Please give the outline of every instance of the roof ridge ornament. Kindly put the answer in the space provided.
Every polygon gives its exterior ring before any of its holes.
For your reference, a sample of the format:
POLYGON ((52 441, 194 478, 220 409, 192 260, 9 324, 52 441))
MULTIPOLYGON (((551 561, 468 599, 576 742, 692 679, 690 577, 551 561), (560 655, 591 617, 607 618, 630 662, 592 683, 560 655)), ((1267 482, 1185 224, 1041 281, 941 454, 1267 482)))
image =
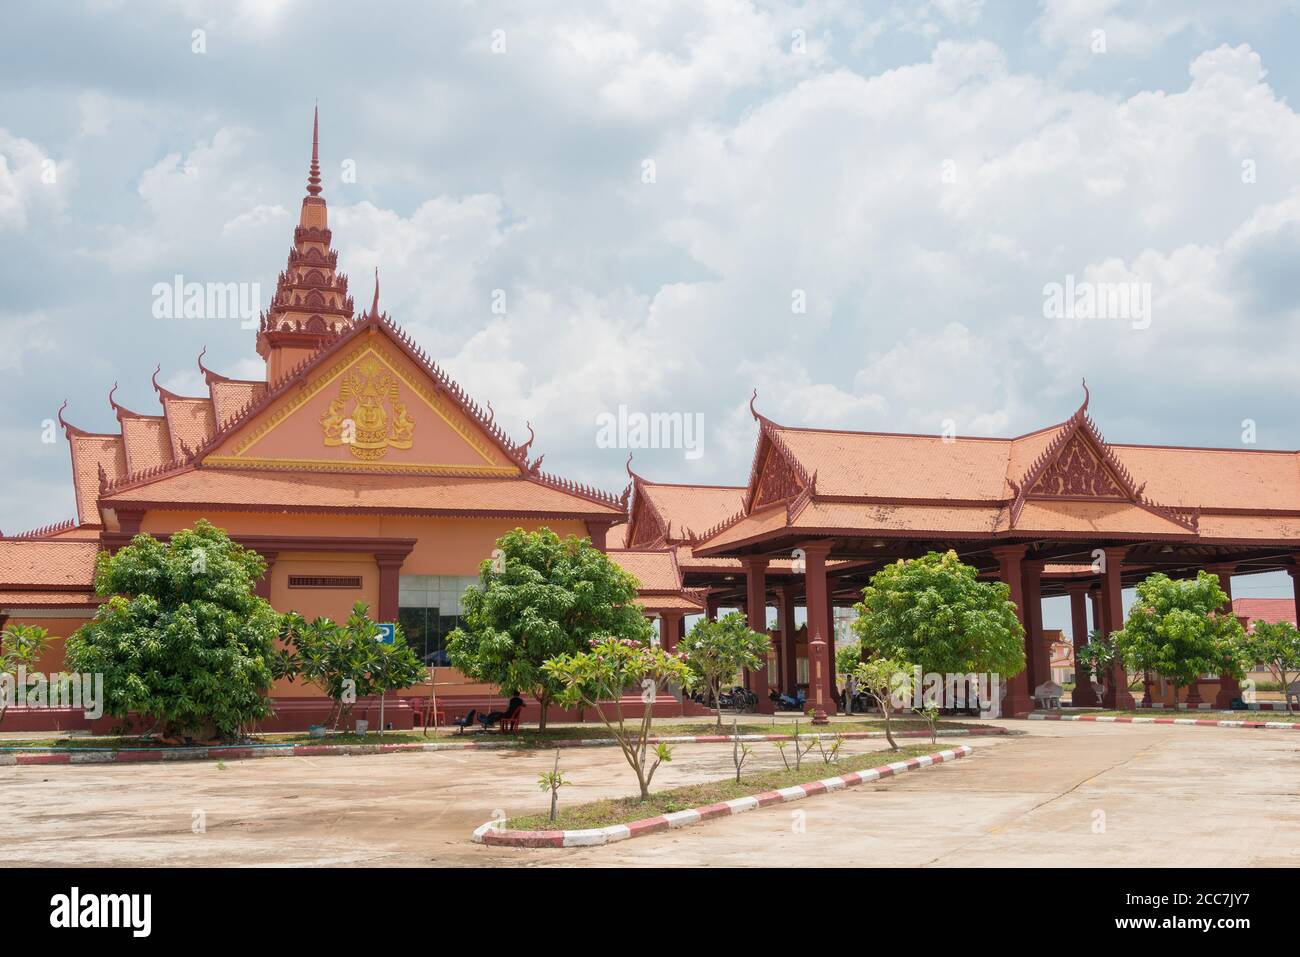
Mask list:
POLYGON ((369 316, 370 319, 378 320, 379 316, 379 273, 377 265, 375 268, 375 282, 373 302, 369 316))
POLYGON ((308 179, 307 192, 312 196, 318 196, 321 192, 321 181, 318 154, 319 140, 318 133, 319 129, 318 118, 318 104, 314 109, 312 147, 312 155, 308 179))

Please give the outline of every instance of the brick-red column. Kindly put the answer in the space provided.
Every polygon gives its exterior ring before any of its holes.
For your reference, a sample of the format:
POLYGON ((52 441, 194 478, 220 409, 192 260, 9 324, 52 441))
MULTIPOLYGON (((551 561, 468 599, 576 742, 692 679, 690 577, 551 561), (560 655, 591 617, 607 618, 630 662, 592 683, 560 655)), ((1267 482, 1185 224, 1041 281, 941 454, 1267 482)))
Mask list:
MULTIPOLYGON (((1107 625, 1106 638, 1109 642, 1109 633, 1122 629, 1124 620, 1122 593, 1122 582, 1123 560, 1127 552, 1127 547, 1109 547, 1104 549, 1105 567, 1102 577, 1102 600, 1107 625)), ((1106 707, 1119 710, 1132 710, 1136 705, 1127 688, 1127 673, 1122 662, 1116 661, 1112 668, 1111 680, 1103 702, 1106 707)))
POLYGON ((1044 637, 1042 625, 1042 589, 1041 578, 1046 562, 1041 560, 1022 561, 1024 608, 1023 620, 1026 632, 1025 641, 1028 678, 1027 683, 1031 696, 1039 686, 1050 679, 1050 654, 1044 647, 1044 637))
POLYGON ((708 620, 715 621, 718 616, 719 599, 713 595, 706 596, 706 616, 708 620))
POLYGON ((660 645, 667 651, 672 651, 676 649, 677 644, 680 633, 680 627, 684 619, 684 613, 679 611, 662 611, 660 615, 660 645))
POLYGON ((400 570, 406 557, 406 553, 388 554, 375 554, 375 559, 379 569, 379 597, 376 621, 397 623, 399 611, 399 584, 400 570))
POLYGON ((826 560, 830 552, 829 543, 817 542, 804 545, 807 613, 808 623, 808 655, 809 677, 808 704, 814 711, 813 724, 825 724, 827 717, 838 711, 830 689, 830 675, 827 668, 825 628, 828 600, 826 560))
POLYGON ((795 588, 790 585, 783 585, 780 591, 780 605, 783 661, 782 674, 782 687, 784 692, 792 697, 797 695, 797 658, 795 616, 795 588))
POLYGON ((833 599, 834 579, 828 577, 827 626, 826 634, 828 675, 830 675, 830 691, 833 698, 838 702, 839 689, 837 678, 835 623, 835 605, 833 599))
MULTIPOLYGON (((746 573, 748 618, 750 629, 762 635, 768 635, 765 572, 769 560, 765 558, 745 558, 744 565, 746 573)), ((749 689, 757 696, 757 713, 770 714, 775 711, 769 693, 767 658, 765 654, 760 668, 749 672, 749 689)))
POLYGON ((270 602, 272 591, 272 575, 274 566, 279 552, 267 551, 259 553, 266 563, 266 570, 259 580, 255 583, 254 594, 270 602))
POLYGON ((1066 585, 1071 605, 1071 634, 1075 660, 1075 689, 1072 695, 1072 705, 1076 707, 1093 707, 1099 704, 1088 677, 1083 674, 1080 655, 1088 640, 1087 615, 1086 599, 1088 588, 1087 584, 1066 585))
MULTIPOLYGON (((999 577, 1010 588, 1010 599, 1014 605, 1021 624, 1025 624, 1021 563, 1027 547, 1019 544, 993 547, 992 553, 999 564, 999 577)), ((1001 675, 999 680, 1005 684, 1007 692, 1001 706, 1002 714, 1008 716, 1027 713, 1032 710, 1028 684, 1029 676, 1026 670, 1012 677, 1001 675)))
MULTIPOLYGON (((1220 674, 1219 689, 1214 702, 1215 708, 1229 709, 1232 701, 1241 695, 1240 685, 1236 678, 1226 674, 1220 674)), ((1232 576, 1236 568, 1235 563, 1225 563, 1212 566, 1207 566, 1206 570, 1218 576, 1220 587, 1227 596, 1227 601, 1222 610, 1226 614, 1232 614, 1232 576)))
POLYGON ((587 521, 585 524, 588 535, 594 547, 603 552, 607 550, 607 536, 610 526, 607 522, 587 521))

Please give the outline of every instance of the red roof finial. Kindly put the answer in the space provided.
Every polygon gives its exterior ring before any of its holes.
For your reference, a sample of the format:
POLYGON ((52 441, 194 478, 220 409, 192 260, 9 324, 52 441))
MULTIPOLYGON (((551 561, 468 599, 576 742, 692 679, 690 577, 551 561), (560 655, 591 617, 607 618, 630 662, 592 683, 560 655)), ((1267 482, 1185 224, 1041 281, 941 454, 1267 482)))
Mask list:
POLYGON ((319 167, 318 150, 318 107, 314 108, 313 131, 312 157, 308 180, 307 192, 313 196, 320 194, 321 190, 320 184, 321 180, 319 167))
POLYGON ((377 265, 375 268, 375 284, 373 301, 370 313, 370 318, 379 319, 379 275, 377 265))

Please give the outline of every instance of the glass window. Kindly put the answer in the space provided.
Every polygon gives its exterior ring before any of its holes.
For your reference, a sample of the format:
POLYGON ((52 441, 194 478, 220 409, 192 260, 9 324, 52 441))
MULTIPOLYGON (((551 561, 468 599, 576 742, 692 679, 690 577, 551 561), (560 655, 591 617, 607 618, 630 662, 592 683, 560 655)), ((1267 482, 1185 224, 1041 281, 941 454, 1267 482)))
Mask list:
POLYGON ((399 620, 408 641, 427 665, 445 666, 449 664, 446 654, 446 636, 459 625, 461 610, 461 597, 466 589, 478 582, 477 576, 436 576, 404 575, 399 578, 399 620))

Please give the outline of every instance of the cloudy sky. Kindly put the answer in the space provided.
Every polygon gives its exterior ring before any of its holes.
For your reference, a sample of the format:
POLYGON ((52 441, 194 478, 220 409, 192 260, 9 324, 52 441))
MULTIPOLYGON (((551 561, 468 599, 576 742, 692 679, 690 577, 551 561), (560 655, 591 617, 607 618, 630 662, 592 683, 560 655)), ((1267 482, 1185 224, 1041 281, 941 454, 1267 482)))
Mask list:
POLYGON ((359 303, 369 301, 373 267, 381 267, 383 306, 521 439, 530 418, 550 470, 619 491, 625 453, 597 446, 597 415, 618 410, 702 414, 703 454, 689 459, 681 449, 638 451, 637 470, 657 480, 740 484, 746 479, 755 433, 747 401, 780 423, 857 429, 1014 435, 1065 419, 1078 404, 1086 375, 1096 421, 1110 440, 1239 447, 1251 419, 1259 448, 1300 448, 1300 115, 1300 14, 1294 1, 1102 0, 751 3, 734 0, 651 2, 486 3, 124 2, 89 0, 9 9, 0 45, 0 425, 4 448, 0 529, 11 532, 73 516, 66 444, 42 442, 43 425, 67 397, 69 421, 96 431, 116 428, 106 392, 137 412, 158 410, 149 378, 157 362, 169 389, 202 392, 194 357, 206 345, 210 367, 238 377, 260 374, 252 333, 233 320, 154 319, 151 289, 160 281, 259 282, 267 302, 290 241, 309 160, 311 107, 320 101, 322 166, 336 244, 359 303), (1130 282, 1151 291, 1150 320, 1044 316, 1045 285, 1130 282))

